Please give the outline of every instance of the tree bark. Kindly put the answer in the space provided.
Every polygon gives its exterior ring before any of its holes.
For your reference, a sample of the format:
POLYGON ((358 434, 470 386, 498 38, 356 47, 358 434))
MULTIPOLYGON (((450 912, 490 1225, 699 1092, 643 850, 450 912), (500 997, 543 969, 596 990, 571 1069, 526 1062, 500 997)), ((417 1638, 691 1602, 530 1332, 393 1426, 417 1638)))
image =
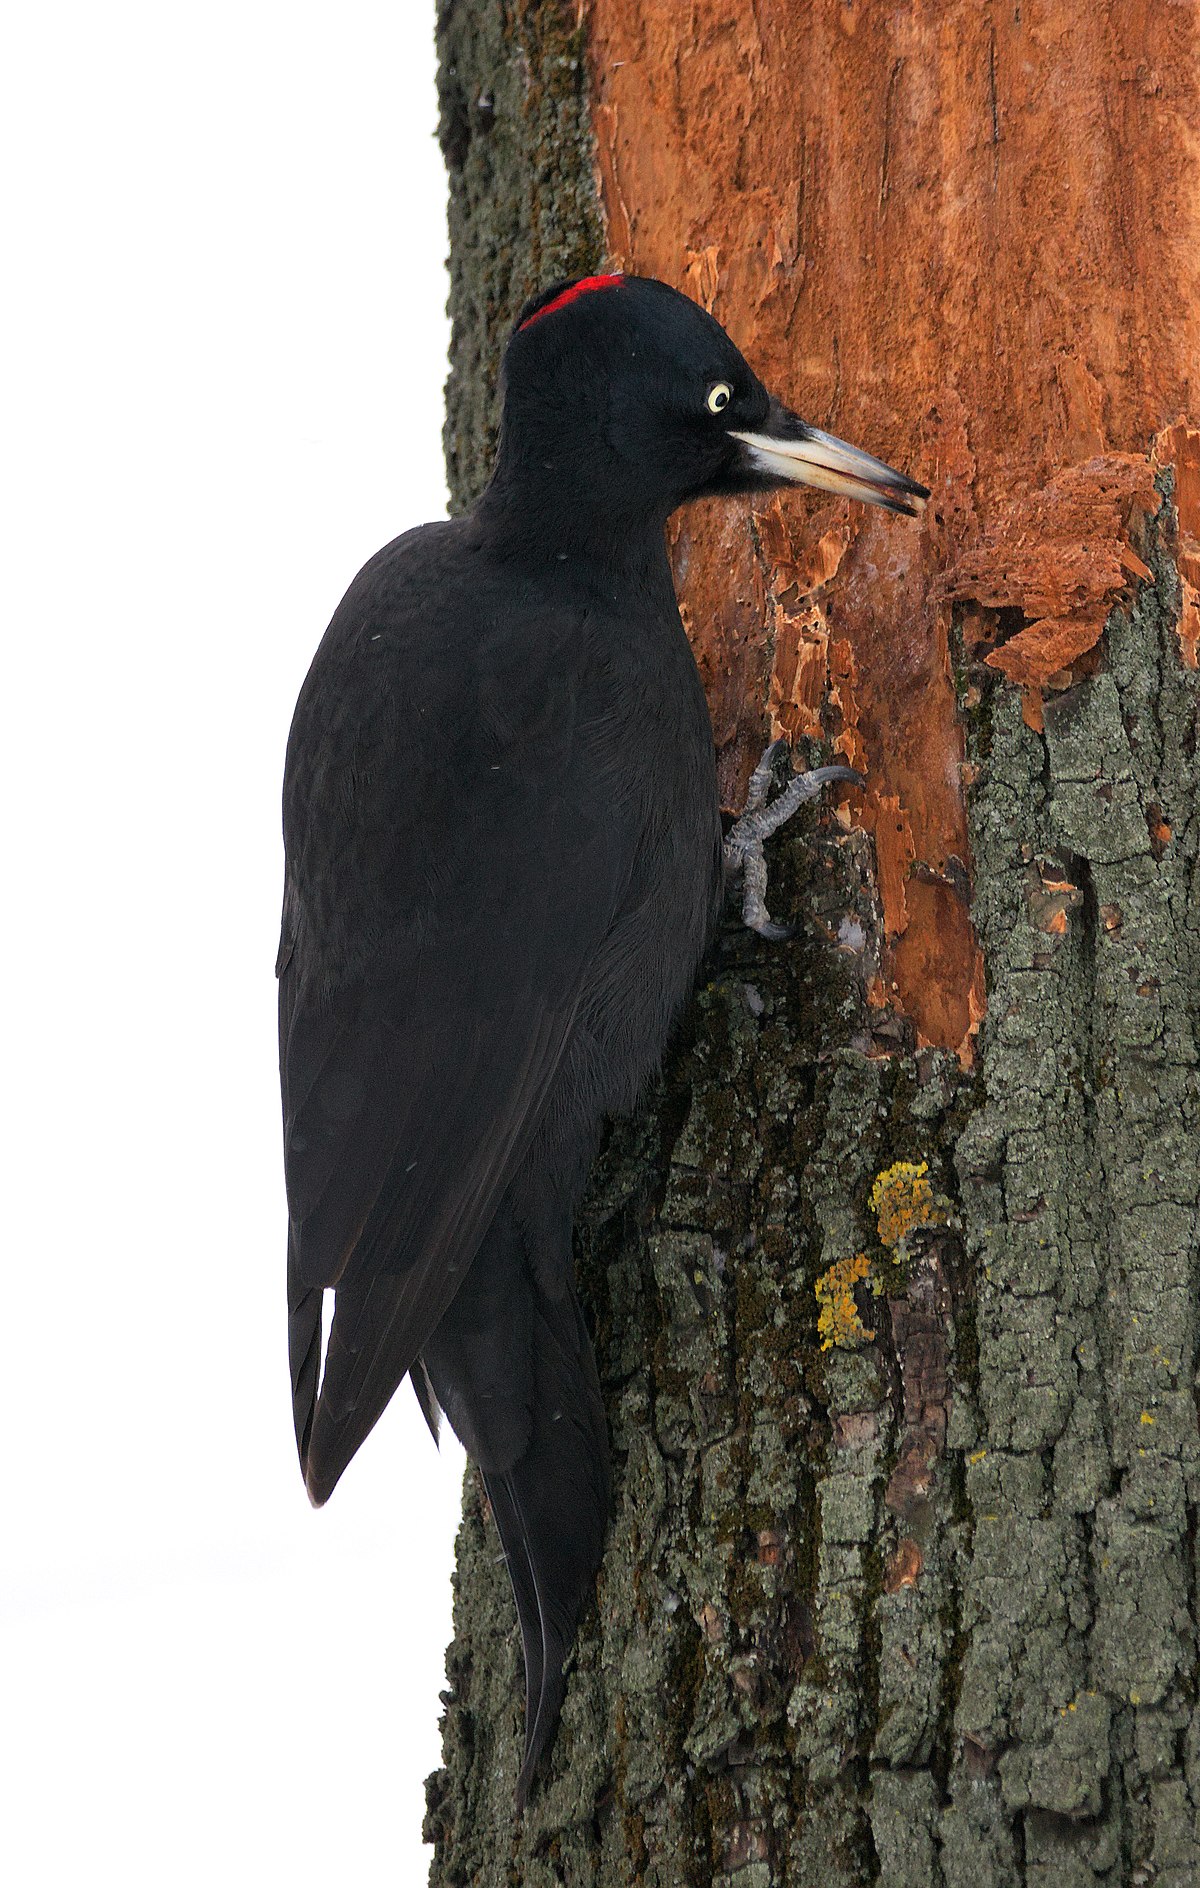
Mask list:
POLYGON ((471 1476, 459 1544, 443 1767, 428 1784, 433 1883, 754 1888, 1077 1888, 1200 1881, 1197 1318, 1200 1248, 1200 835, 1195 778, 1200 628, 1200 222, 1200 16, 1193 5, 813 1, 445 0, 439 18, 444 147, 451 179, 452 362, 445 441, 455 504, 479 490, 491 458, 497 354, 521 299, 555 277, 615 266, 670 279, 712 308, 772 388, 804 414, 922 477, 935 491, 923 528, 802 498, 694 508, 672 527, 683 609, 708 689, 729 805, 770 732, 845 755, 870 776, 863 813, 836 808, 775 846, 772 909, 806 916, 805 936, 783 948, 725 929, 661 1080, 634 1121, 614 1127, 579 1227, 579 1273, 596 1328, 615 1462, 614 1521, 594 1607, 584 1622, 552 1766, 522 1821, 512 1811, 521 1732, 521 1652, 497 1539, 471 1476))

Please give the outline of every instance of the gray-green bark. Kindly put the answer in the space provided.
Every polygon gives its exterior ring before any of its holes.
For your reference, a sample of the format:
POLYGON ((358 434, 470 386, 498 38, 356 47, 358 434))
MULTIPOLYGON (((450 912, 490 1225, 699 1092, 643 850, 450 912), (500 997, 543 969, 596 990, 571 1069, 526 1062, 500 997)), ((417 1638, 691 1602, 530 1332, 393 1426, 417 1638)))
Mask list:
MULTIPOLYGON (((579 1229, 580 1277, 595 1320, 615 1458, 614 1522, 594 1610, 585 1618, 550 1776, 519 1823, 511 1807, 521 1739, 521 1656, 505 1571, 472 1476, 460 1535, 443 1768, 428 1786, 436 1888, 650 1883, 747 1888, 1087 1888, 1136 1882, 1178 1888, 1200 1880, 1196 1559, 1200 933, 1195 755, 1199 677, 1180 668, 1168 503, 1149 554, 1155 580, 1108 623, 1101 672, 1048 704, 1044 736, 1023 725, 1018 694, 985 666, 961 674, 970 760, 974 912, 988 970, 988 1014, 971 1077, 941 1054, 912 1055, 894 1019, 865 1001, 879 914, 868 840, 821 824, 779 842, 772 905, 811 914, 800 942, 767 947, 731 926, 720 941, 663 1076, 636 1120, 614 1129, 579 1229), (924 1162, 952 1220, 914 1237, 915 1263, 890 1272, 869 1198, 876 1178, 899 1161, 924 1162), (815 1284, 827 1268, 863 1251, 895 1295, 859 1302, 874 1343, 821 1350, 815 1284)), ((601 262, 579 47, 555 6, 459 0, 440 17, 444 142, 451 175, 454 344, 446 449, 456 503, 477 491, 488 462, 496 358, 513 312, 536 284, 601 262)))

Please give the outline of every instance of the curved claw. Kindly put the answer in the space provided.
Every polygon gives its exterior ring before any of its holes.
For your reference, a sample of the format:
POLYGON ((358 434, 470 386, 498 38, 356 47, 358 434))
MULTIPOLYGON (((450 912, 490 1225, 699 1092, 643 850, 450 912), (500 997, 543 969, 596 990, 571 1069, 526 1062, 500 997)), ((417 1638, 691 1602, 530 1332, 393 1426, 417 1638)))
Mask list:
POLYGON ((867 784, 866 777, 859 771, 846 765, 838 764, 814 769, 798 777, 814 784, 814 792, 824 785, 836 781, 844 781, 865 790, 867 784))
POLYGON ((786 736, 773 739, 764 751, 751 776, 741 817, 751 812, 756 812, 763 806, 769 789, 774 763, 781 750, 786 750, 788 746, 786 736))
POLYGON ((780 924, 768 918, 758 919, 744 916, 744 922, 747 927, 766 940, 773 942, 784 942, 793 940, 799 933, 800 927, 796 924, 780 924))

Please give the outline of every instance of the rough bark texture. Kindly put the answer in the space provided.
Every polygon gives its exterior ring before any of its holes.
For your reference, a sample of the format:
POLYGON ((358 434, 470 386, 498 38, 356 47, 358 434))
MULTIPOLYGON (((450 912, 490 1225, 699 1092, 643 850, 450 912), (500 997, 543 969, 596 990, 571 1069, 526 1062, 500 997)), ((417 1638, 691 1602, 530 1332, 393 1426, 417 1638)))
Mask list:
POLYGON ((728 1888, 1077 1888, 1200 1881, 1197 1587, 1200 837, 1195 784, 1200 626, 1200 221, 1196 185, 1200 26, 1194 6, 916 5, 590 1, 583 20, 549 0, 453 0, 440 14, 444 140, 451 178, 453 354, 446 447, 456 502, 478 490, 490 456, 496 355, 519 301, 541 281, 611 263, 665 276, 709 303, 776 389, 806 414, 926 478, 937 494, 924 529, 797 500, 689 513, 674 540, 687 617, 708 686, 730 801, 768 728, 834 745, 871 773, 862 831, 830 816, 778 845, 772 906, 811 914, 806 937, 782 950, 727 930, 660 1084, 636 1120, 613 1130, 580 1230, 580 1273, 595 1319, 617 1463, 612 1539, 578 1652, 551 1774, 521 1823, 511 1811, 521 1731, 520 1649, 496 1536, 470 1479, 459 1554, 443 1770, 429 1781, 434 1884, 728 1884, 728 1888))

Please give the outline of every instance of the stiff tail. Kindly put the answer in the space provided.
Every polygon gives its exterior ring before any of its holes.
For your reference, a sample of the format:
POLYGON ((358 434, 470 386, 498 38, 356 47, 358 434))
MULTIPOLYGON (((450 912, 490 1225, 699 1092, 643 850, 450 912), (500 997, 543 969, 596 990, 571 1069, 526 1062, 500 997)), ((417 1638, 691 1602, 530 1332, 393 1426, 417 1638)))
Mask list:
POLYGON ((522 1637, 526 1676, 525 1752, 517 1787, 517 1806, 524 1807, 531 1779, 555 1732, 565 1690, 563 1667, 599 1566, 608 1516, 609 1462, 607 1431, 591 1343, 572 1284, 563 1277, 554 1296, 543 1291, 524 1261, 520 1235, 506 1213, 493 1226, 457 1299, 423 1354, 430 1383, 454 1429, 481 1470, 510 1573, 522 1637))
POLYGON ((483 1475, 512 1580, 522 1635, 526 1670, 525 1753, 517 1787, 517 1805, 523 1809, 532 1777, 553 1737, 565 1694, 564 1664, 599 1567, 608 1515, 609 1483, 608 1440, 591 1344, 572 1290, 552 1320, 542 1319, 535 1338, 535 1373, 538 1380, 532 1437, 528 1449, 508 1472, 483 1475))

